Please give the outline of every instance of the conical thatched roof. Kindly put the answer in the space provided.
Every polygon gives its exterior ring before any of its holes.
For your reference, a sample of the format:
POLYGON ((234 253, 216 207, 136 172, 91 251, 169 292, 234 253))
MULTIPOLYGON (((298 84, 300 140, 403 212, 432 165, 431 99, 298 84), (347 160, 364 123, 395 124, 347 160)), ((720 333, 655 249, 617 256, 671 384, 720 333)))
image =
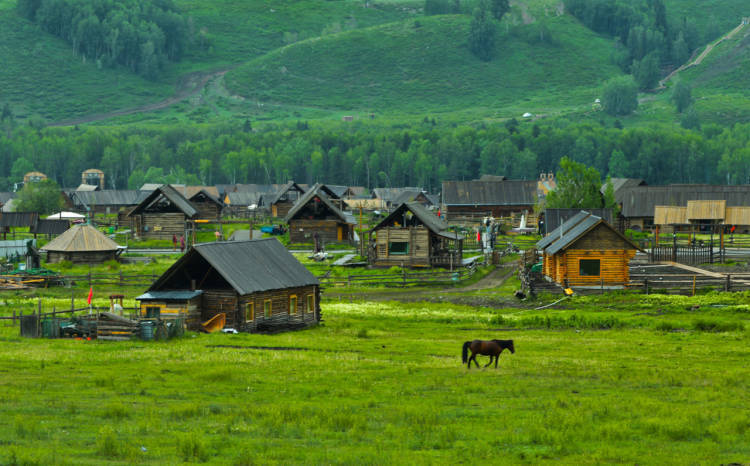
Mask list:
POLYGON ((118 250, 118 244, 109 238, 92 226, 87 224, 75 225, 40 249, 44 251, 67 252, 81 252, 104 251, 118 250))

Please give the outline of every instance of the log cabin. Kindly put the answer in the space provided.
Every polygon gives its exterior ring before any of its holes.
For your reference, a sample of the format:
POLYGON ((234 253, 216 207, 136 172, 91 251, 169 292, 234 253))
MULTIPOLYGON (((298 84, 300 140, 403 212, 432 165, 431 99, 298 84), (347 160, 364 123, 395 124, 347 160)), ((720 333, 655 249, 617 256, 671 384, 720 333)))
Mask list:
POLYGON ((402 204, 371 230, 369 257, 370 264, 374 266, 447 267, 455 267, 462 264, 463 237, 449 230, 448 224, 417 202, 409 202, 402 204))
POLYGON ((531 212, 538 199, 537 181, 515 180, 497 180, 484 178, 484 180, 460 181, 446 181, 442 182, 443 211, 452 222, 456 219, 481 217, 485 216, 500 217, 505 217, 524 212, 531 212))
POLYGON ((47 252, 47 263, 56 263, 65 260, 78 264, 92 264, 104 262, 111 260, 116 260, 121 249, 118 244, 89 224, 79 224, 72 227, 45 245, 39 250, 47 252))
POLYGON ((303 188, 293 181, 290 181, 282 187, 270 198, 269 205, 272 217, 282 218, 286 217, 289 211, 305 192, 303 188))
MULTIPOLYGON (((188 196, 185 196, 194 207, 198 210, 197 219, 217 220, 221 218, 223 208, 223 204, 217 196, 207 189, 200 188, 197 192, 193 193, 188 192, 188 196)), ((215 187, 212 191, 216 191, 215 187)))
POLYGON ((197 330, 200 322, 205 322, 220 313, 226 313, 226 326, 245 332, 261 332, 308 327, 317 324, 320 319, 320 283, 275 237, 248 241, 215 242, 195 245, 160 277, 153 284, 144 295, 139 296, 141 317, 181 317, 186 319, 188 329, 197 330))
POLYGON ((311 243, 316 238, 324 244, 331 243, 352 242, 354 238, 354 230, 356 222, 352 216, 342 212, 324 192, 323 185, 316 184, 305 193, 287 214, 284 220, 289 226, 289 237, 291 243, 311 243))
POLYGON ((543 274, 551 280, 565 286, 599 286, 603 285, 619 287, 629 282, 629 262, 640 248, 620 233, 602 218, 581 210, 578 214, 569 219, 537 243, 536 247, 543 254, 543 274))
POLYGON ((173 235, 179 237, 186 234, 186 220, 195 218, 199 212, 188 200, 172 187, 168 185, 162 185, 155 189, 139 204, 128 213, 131 223, 133 234, 137 237, 145 239, 172 239, 173 235))

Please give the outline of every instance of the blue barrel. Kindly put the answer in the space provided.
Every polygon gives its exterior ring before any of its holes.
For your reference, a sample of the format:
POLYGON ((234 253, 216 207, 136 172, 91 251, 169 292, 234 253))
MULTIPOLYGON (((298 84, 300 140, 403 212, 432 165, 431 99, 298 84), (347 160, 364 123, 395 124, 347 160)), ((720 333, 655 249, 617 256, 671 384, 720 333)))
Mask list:
POLYGON ((155 323, 152 321, 140 321, 140 339, 147 341, 152 341, 154 338, 154 333, 155 323))

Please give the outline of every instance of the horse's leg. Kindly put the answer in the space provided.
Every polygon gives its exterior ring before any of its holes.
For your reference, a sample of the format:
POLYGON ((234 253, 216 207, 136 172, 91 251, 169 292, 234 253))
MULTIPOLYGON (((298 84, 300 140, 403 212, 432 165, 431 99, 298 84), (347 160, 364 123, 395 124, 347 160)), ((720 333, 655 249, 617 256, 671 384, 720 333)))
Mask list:
POLYGON ((493 359, 493 355, 490 355, 490 358, 488 363, 484 366, 485 368, 489 366, 491 364, 492 364, 493 359))
POLYGON ((477 354, 473 354, 475 355, 472 355, 472 357, 477 368, 479 368, 480 367, 476 359, 477 354))
POLYGON ((495 357, 495 367, 496 369, 498 365, 499 355, 501 354, 497 354, 495 357))
POLYGON ((475 355, 473 352, 472 355, 468 358, 467 362, 467 366, 469 370, 471 367, 471 362, 473 357, 474 359, 475 355))

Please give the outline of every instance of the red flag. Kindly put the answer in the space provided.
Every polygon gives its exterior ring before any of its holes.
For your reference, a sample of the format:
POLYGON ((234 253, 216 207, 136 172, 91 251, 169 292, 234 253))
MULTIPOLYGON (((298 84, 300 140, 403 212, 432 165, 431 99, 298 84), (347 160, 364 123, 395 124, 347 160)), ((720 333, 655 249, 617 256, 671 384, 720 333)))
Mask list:
POLYGON ((87 304, 91 305, 93 294, 93 287, 90 287, 90 289, 87 300, 87 304))

